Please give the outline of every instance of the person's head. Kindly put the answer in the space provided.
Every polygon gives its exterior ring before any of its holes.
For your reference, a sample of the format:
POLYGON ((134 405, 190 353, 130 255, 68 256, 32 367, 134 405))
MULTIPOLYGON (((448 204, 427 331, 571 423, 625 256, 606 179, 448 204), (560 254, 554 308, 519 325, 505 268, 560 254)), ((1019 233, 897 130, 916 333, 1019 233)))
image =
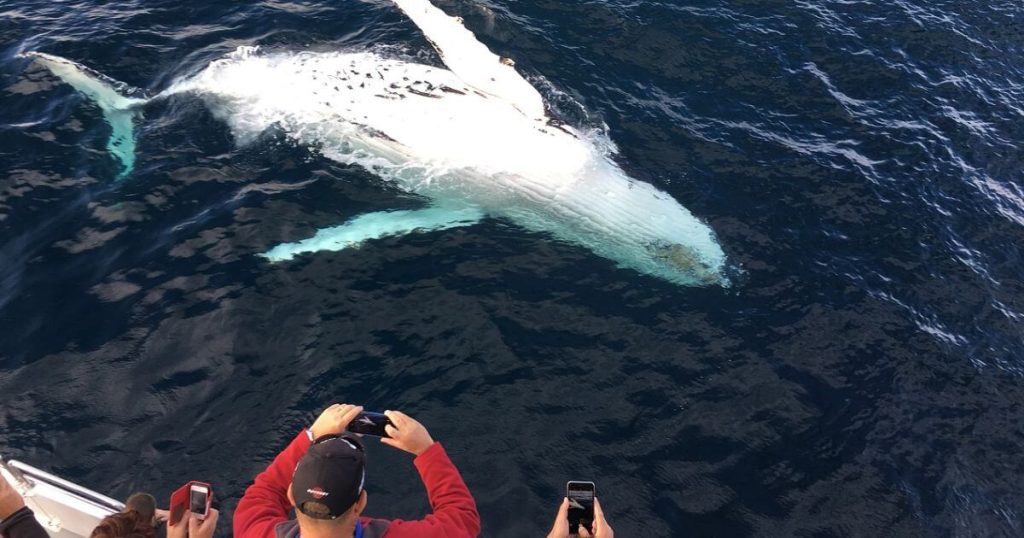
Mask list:
POLYGON ((327 435, 317 439, 297 465, 288 493, 289 499, 296 510, 296 516, 301 529, 326 529, 353 525, 366 506, 367 495, 364 489, 365 475, 365 453, 362 443, 357 436, 350 434, 327 435))
POLYGON ((146 521, 154 522, 156 511, 156 501, 154 497, 147 493, 135 493, 130 496, 125 503, 125 512, 133 510, 137 512, 146 521))
POLYGON ((116 513, 106 517, 92 531, 89 538, 155 538, 156 534, 152 522, 152 517, 147 519, 135 510, 129 510, 124 512, 116 513))

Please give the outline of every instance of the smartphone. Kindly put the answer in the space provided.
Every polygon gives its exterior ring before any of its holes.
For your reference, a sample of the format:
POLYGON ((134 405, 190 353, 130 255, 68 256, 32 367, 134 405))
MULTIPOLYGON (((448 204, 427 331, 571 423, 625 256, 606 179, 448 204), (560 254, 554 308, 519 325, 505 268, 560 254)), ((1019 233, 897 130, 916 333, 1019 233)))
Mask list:
POLYGON ((594 508, 594 500, 596 493, 594 482, 576 481, 568 481, 566 488, 566 496, 569 501, 568 517, 570 534, 578 534, 580 525, 593 534, 594 508))
POLYGON ((191 482, 189 486, 189 511, 199 519, 204 520, 208 515, 211 502, 211 489, 209 485, 201 482, 191 482))
POLYGON ((390 437, 386 431, 386 426, 392 424, 389 418, 382 413, 370 412, 362 412, 354 419, 349 424, 347 428, 348 431, 355 433, 380 437, 390 437))

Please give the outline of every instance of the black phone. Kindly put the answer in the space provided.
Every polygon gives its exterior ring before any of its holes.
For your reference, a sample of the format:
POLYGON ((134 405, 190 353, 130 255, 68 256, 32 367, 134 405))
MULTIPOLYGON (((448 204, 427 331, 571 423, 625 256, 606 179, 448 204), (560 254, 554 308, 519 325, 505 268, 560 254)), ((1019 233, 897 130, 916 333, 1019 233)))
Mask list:
POLYGON ((347 430, 354 433, 382 437, 390 437, 386 431, 386 426, 392 424, 389 418, 382 413, 370 412, 362 412, 348 424, 347 430))
POLYGON ((568 481, 566 488, 566 496, 569 501, 568 517, 570 534, 578 534, 580 525, 593 534, 594 508, 594 500, 596 493, 596 488, 594 482, 574 481, 568 481))

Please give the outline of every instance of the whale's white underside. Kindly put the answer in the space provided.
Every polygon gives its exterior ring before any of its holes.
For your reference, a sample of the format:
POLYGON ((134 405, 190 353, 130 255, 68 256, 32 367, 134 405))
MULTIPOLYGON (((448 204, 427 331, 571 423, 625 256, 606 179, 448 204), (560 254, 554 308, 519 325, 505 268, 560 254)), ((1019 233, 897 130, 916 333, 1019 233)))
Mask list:
MULTIPOLYGON (((447 69, 366 52, 262 52, 247 47, 211 64, 192 77, 177 81, 154 98, 187 92, 202 97, 214 114, 228 125, 240 144, 248 143, 270 127, 278 127, 298 142, 316 145, 327 158, 364 167, 406 191, 424 196, 430 205, 422 210, 383 212, 359 216, 302 241, 279 245, 263 255, 273 261, 284 261, 306 252, 352 248, 378 237, 470 225, 486 217, 500 218, 587 248, 626 267, 680 284, 728 284, 722 273, 726 259, 711 230, 671 197, 646 183, 630 179, 610 158, 606 149, 613 146, 603 133, 584 133, 548 120, 540 94, 510 66, 481 45, 469 31, 425 0, 395 0, 439 50, 447 69)), ((129 172, 134 161, 133 119, 143 101, 122 96, 112 82, 68 60, 36 53, 36 59, 100 105, 113 131, 109 148, 129 172)))

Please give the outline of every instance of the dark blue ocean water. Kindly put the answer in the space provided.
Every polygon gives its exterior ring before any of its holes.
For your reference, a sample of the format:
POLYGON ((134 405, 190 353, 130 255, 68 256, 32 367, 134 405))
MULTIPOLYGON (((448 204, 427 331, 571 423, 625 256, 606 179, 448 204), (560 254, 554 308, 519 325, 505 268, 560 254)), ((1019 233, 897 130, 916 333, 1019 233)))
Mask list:
MULTIPOLYGON (((316 254, 270 266, 254 254, 358 214, 416 203, 363 170, 339 165, 274 133, 241 148, 198 99, 174 99, 149 105, 138 128, 138 166, 123 181, 104 147, 109 130, 97 108, 19 52, 35 50, 58 54, 152 93, 244 44, 275 50, 360 49, 386 42, 436 59, 415 27, 386 1, 118 2, 3 0, 0 4, 0 451, 119 497, 140 489, 164 495, 189 478, 211 480, 229 512, 252 477, 324 406, 337 400, 406 410, 445 443, 478 500, 486 536, 540 536, 546 532, 567 479, 591 479, 619 536, 1024 536, 1024 270, 1024 6, 1018 1, 853 0, 561 1, 438 1, 491 47, 538 81, 563 120, 573 124, 607 124, 625 171, 668 192, 713 228, 739 276, 731 287, 685 288, 621 269, 587 251, 495 220, 463 229, 380 240, 355 251, 316 254)), ((371 446, 369 515, 418 518, 426 509, 425 496, 407 456, 371 446)))

